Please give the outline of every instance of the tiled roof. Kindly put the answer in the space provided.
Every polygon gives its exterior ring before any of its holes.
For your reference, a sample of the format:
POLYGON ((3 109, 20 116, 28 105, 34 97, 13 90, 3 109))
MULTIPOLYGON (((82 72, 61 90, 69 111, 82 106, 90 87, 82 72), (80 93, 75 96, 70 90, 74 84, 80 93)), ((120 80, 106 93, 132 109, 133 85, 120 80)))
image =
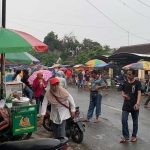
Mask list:
POLYGON ((119 48, 114 54, 123 53, 133 53, 146 54, 150 54, 150 44, 140 44, 142 45, 138 45, 124 46, 119 48))

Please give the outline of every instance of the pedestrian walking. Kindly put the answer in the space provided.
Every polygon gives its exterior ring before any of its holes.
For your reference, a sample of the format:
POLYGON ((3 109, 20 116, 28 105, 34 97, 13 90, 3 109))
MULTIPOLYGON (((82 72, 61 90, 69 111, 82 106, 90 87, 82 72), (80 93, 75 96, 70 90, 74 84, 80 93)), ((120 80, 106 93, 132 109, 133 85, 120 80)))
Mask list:
POLYGON ((64 137, 66 136, 65 128, 66 126, 66 119, 70 118, 71 116, 74 117, 75 115, 75 105, 73 97, 71 96, 67 90, 61 87, 60 87, 59 83, 60 83, 58 79, 56 78, 51 78, 50 81, 50 90, 47 90, 46 92, 42 106, 41 113, 41 117, 38 123, 39 128, 43 123, 44 116, 46 112, 46 109, 49 102, 51 104, 51 108, 50 119, 51 119, 53 123, 52 128, 53 128, 54 136, 55 138, 64 137), (69 107, 70 105, 70 112, 69 109, 66 107, 69 107))
POLYGON ((90 79, 90 75, 88 70, 86 70, 84 75, 84 79, 85 83, 84 84, 84 88, 85 90, 88 89, 90 79))
POLYGON ((98 72, 95 70, 94 69, 91 73, 91 76, 93 79, 91 83, 90 92, 90 102, 88 111, 87 116, 87 118, 83 120, 86 122, 89 122, 89 119, 91 119, 93 115, 94 109, 96 106, 96 118, 94 122, 94 123, 98 123, 100 121, 98 120, 100 115, 101 115, 101 105, 102 99, 101 90, 103 87, 104 89, 106 85, 102 78, 101 78, 97 76, 98 72))
POLYGON ((131 138, 131 142, 136 142, 137 140, 137 139, 138 125, 139 107, 141 105, 139 105, 141 97, 141 85, 140 81, 136 80, 135 81, 134 75, 135 77, 135 70, 133 69, 129 69, 127 72, 127 76, 128 80, 124 83, 123 87, 122 96, 124 97, 124 101, 122 109, 122 133, 123 137, 121 138, 120 143, 125 143, 128 139, 129 141, 129 135, 128 122, 128 118, 130 112, 132 117, 133 123, 133 130, 131 138))
POLYGON ((38 75, 37 76, 33 82, 33 85, 32 86, 34 90, 34 96, 36 100, 37 108, 37 117, 40 117, 39 110, 40 104, 41 106, 43 101, 44 95, 45 94, 43 94, 45 89, 47 86, 46 82, 43 78, 43 74, 40 72, 36 74, 38 75))
POLYGON ((59 81, 60 86, 66 89, 67 88, 67 84, 66 80, 62 74, 61 70, 60 72, 59 70, 56 74, 56 77, 59 81))
POLYGON ((83 87, 83 75, 82 70, 79 70, 78 77, 78 91, 82 90, 80 91, 82 91, 83 87))
POLYGON ((150 92, 148 92, 148 97, 144 105, 144 108, 148 108, 148 104, 150 101, 150 92))

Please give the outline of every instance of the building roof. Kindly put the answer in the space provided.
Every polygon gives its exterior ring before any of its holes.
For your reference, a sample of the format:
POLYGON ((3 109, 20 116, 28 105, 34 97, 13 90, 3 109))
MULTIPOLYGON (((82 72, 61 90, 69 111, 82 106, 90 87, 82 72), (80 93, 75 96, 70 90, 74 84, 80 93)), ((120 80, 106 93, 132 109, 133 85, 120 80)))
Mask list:
POLYGON ((123 53, 133 53, 146 54, 150 54, 150 43, 148 44, 142 44, 138 45, 124 46, 119 48, 114 54, 123 53))

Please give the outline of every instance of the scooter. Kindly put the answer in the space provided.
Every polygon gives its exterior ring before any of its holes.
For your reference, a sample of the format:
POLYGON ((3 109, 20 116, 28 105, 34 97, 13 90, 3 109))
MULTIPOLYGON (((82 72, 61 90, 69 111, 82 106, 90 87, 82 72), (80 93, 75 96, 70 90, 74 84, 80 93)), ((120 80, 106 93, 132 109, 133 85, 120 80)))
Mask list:
MULTIPOLYGON (((80 113, 79 108, 80 107, 76 107, 75 117, 74 118, 70 118, 66 120, 66 135, 68 138, 71 137, 73 141, 79 144, 83 141, 84 134, 82 133, 85 132, 85 125, 81 120, 79 116, 80 113)), ((44 117, 43 127, 47 130, 50 131, 52 131, 52 121, 50 119, 50 105, 48 105, 47 109, 49 109, 49 112, 48 110, 44 117)))
POLYGON ((21 141, 9 142, 4 143, 0 145, 0 150, 67 150, 68 146, 67 141, 68 143, 68 138, 64 137, 57 139, 42 138, 40 139, 34 139, 21 141))

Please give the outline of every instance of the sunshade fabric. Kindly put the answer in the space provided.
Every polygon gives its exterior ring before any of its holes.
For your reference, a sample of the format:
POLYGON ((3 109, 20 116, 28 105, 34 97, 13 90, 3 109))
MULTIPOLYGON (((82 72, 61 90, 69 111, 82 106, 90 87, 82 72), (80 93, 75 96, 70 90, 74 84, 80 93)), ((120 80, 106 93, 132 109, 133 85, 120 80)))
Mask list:
POLYGON ((92 67, 103 67, 109 65, 107 63, 102 60, 96 59, 95 59, 88 61, 86 64, 87 66, 92 67))
POLYGON ((29 51, 33 49, 38 52, 46 52, 48 50, 48 46, 42 42, 31 35, 28 34, 24 32, 10 29, 2 28, 0 28, 0 53, 8 53, 21 52, 25 52, 29 51))

